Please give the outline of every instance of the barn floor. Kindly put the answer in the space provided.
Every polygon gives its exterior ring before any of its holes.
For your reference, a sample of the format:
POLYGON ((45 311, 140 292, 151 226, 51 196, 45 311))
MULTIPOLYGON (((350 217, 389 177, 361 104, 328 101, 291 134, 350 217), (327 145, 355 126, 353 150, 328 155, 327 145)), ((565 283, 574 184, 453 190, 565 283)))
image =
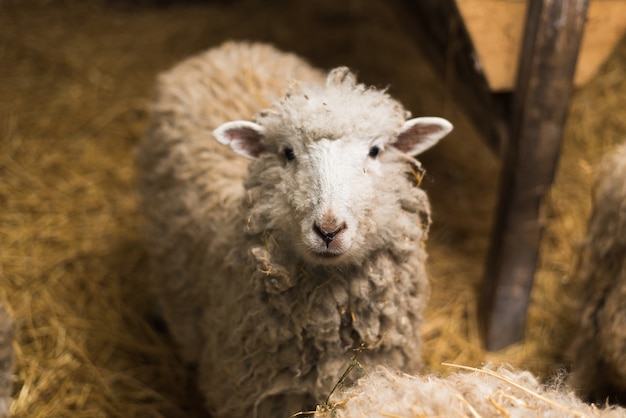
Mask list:
POLYGON ((434 224, 428 244, 433 295, 423 330, 426 362, 431 370, 447 372, 442 362, 476 366, 487 361, 507 362, 548 376, 568 366, 567 347, 576 326, 576 301, 581 288, 570 278, 590 207, 590 193, 594 167, 604 153, 626 137, 626 42, 622 42, 595 79, 575 93, 567 126, 562 161, 544 213, 547 226, 541 249, 541 262, 529 317, 526 341, 498 353, 486 353, 480 346, 476 316, 476 294, 481 278, 497 189, 498 161, 458 109, 442 75, 436 74, 417 41, 404 32, 385 3, 362 0, 301 2, 257 0, 190 2, 102 0, 4 0, 0 5, 0 293, 18 321, 15 390, 11 412, 17 417, 167 417, 200 416, 197 398, 169 342, 152 327, 151 304, 146 290, 147 258, 138 235, 139 215, 135 207, 133 148, 142 133, 155 76, 183 58, 230 39, 263 40, 298 53, 323 69, 346 64, 357 70, 364 82, 389 88, 416 115, 442 115, 455 123, 455 132, 421 159, 428 172, 424 185, 433 201, 434 224))

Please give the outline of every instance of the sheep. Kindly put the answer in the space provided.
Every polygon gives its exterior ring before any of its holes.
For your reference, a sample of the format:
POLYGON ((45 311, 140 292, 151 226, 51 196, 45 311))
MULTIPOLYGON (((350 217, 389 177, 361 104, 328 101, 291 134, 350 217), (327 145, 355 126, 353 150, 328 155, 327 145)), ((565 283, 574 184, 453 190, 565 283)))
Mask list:
POLYGON ((9 410, 11 399, 13 385, 12 381, 13 375, 13 341, 14 323, 3 302, 0 298, 0 417, 4 417, 9 415, 9 410))
POLYGON ((187 60, 160 76, 150 124, 137 150, 140 204, 145 217, 145 235, 153 269, 153 286, 163 315, 184 360, 198 368, 198 383, 212 417, 286 416, 315 404, 330 391, 353 348, 364 345, 363 364, 385 364, 414 373, 422 367, 419 330, 429 293, 424 245, 431 219, 428 197, 418 186, 421 166, 413 157, 434 145, 453 128, 446 119, 431 117, 408 119, 409 113, 385 92, 359 84, 347 67, 335 68, 326 76, 295 56, 266 45, 231 42, 187 60))
POLYGON ((616 418, 626 416, 626 410, 617 407, 601 409, 580 400, 571 389, 556 381, 549 385, 540 384, 530 372, 503 366, 496 368, 492 365, 487 365, 480 369, 464 368, 473 370, 454 373, 446 377, 430 374, 415 376, 400 373, 380 366, 352 387, 334 394, 329 403, 318 407, 314 414, 315 418, 440 417, 476 417, 489 418, 512 417, 531 417, 554 418, 587 417, 616 418))
POLYGON ((597 401, 607 399, 626 403, 626 143, 612 153, 608 154, 602 161, 594 186, 593 207, 576 274, 576 280, 583 285, 588 296, 584 303, 579 333, 573 345, 574 359, 571 384, 579 389, 582 395, 597 401))

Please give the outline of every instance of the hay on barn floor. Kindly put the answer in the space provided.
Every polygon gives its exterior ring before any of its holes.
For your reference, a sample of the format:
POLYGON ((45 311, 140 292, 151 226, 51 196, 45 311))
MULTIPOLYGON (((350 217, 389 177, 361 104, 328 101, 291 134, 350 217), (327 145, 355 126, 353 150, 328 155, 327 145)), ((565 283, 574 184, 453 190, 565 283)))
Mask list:
POLYGON ((362 80, 379 85, 391 84, 391 91, 417 114, 437 114, 455 121, 456 132, 422 158, 428 173, 422 183, 432 197, 435 223, 429 244, 433 297, 426 316, 424 354, 431 369, 446 372, 441 361, 476 366, 488 359, 513 363, 545 375, 567 363, 562 354, 569 341, 577 288, 568 276, 589 209, 589 195, 593 166, 608 147, 626 137, 626 42, 622 44, 598 77, 574 95, 559 173, 546 210, 547 227, 525 343, 491 355, 481 349, 475 320, 476 289, 480 281, 497 187, 498 163, 458 110, 439 77, 430 68, 415 41, 402 32, 384 3, 358 0, 342 3, 323 1, 268 5, 258 1, 174 3, 167 7, 112 7, 105 1, 6 0, 0 3, 0 243, 0 293, 17 318, 15 391, 11 411, 18 417, 78 416, 93 417, 201 416, 196 396, 186 383, 189 376, 165 337, 154 330, 149 295, 145 287, 147 266, 137 231, 138 222, 133 189, 133 147, 143 130, 154 76, 186 56, 233 37, 268 41, 311 58, 314 64, 327 67, 345 63, 359 70, 362 80))

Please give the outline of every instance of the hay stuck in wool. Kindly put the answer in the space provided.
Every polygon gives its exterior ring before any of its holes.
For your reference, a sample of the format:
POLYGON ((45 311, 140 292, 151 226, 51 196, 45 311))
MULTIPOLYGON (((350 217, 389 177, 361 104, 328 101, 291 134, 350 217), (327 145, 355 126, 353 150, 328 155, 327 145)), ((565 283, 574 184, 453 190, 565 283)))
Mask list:
POLYGON ((328 403, 317 408, 314 416, 320 418, 333 418, 388 417, 398 418, 421 417, 457 417, 480 418, 519 417, 564 418, 568 417, 591 418, 595 417, 614 418, 625 416, 626 410, 618 407, 599 408, 582 401, 568 388, 560 382, 544 385, 530 372, 517 370, 503 366, 496 368, 492 365, 476 368, 443 364, 448 367, 465 369, 445 377, 429 374, 414 376, 399 373, 384 367, 378 367, 353 387, 337 392, 328 403))
POLYGON ((147 288, 148 262, 139 237, 134 182, 133 151, 146 126, 155 76, 183 58, 231 39, 261 40, 297 53, 323 69, 343 64, 359 69, 359 78, 370 84, 385 86, 417 115, 432 111, 454 121, 456 131, 421 158, 428 172, 422 183, 433 206, 433 224, 429 236, 429 270, 433 288, 422 331, 424 361, 428 368, 448 374, 442 361, 476 366, 488 359, 530 369, 543 377, 571 363, 564 353, 578 325, 577 302, 584 294, 571 274, 578 243, 583 239, 591 206, 590 192, 594 168, 603 155, 626 137, 626 41, 622 41, 596 78, 573 95, 560 164, 544 213, 546 228, 524 342, 497 353, 486 353, 481 346, 476 319, 476 289, 480 284, 496 198, 499 162, 460 111, 447 86, 455 77, 453 67, 445 77, 433 70, 417 39, 405 32, 389 3, 365 1, 265 2, 242 0, 234 2, 172 2, 166 7, 153 7, 153 0, 123 2, 104 0, 71 1, 7 0, 0 2, 0 81, 0 285, 16 321, 14 389, 10 409, 14 417, 202 417, 194 386, 185 384, 189 374, 166 337, 154 330, 147 288))

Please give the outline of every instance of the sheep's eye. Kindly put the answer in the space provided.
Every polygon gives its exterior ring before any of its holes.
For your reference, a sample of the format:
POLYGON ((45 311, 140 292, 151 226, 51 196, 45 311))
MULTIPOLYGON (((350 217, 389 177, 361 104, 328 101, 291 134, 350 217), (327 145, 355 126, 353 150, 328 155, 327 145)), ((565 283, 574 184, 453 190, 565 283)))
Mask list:
POLYGON ((373 146, 370 150, 368 155, 373 158, 375 158, 379 155, 380 151, 380 148, 377 146, 373 146))
POLYGON ((288 161, 291 161, 295 159, 295 155, 293 150, 290 148, 284 148, 283 152, 285 156, 288 161))

